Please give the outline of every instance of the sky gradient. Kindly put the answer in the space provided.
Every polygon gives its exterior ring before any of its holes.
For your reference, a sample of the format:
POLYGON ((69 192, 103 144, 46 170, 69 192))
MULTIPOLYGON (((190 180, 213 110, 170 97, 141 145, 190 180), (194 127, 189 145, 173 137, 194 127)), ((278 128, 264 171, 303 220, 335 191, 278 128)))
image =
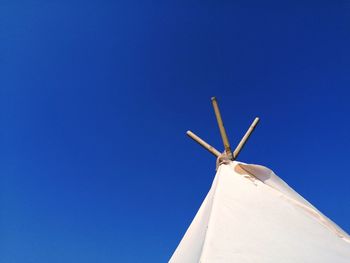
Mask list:
POLYGON ((233 146, 238 142, 256 115, 261 121, 239 158, 240 161, 268 166, 297 191, 345 230, 350 233, 349 119, 350 111, 350 1, 279 1, 262 3, 258 1, 31 1, 3 0, 0 5, 0 253, 2 262, 12 263, 99 262, 166 262, 171 256, 209 189, 215 173, 215 158, 186 137, 185 133, 189 128, 218 149, 223 149, 210 100, 210 96, 217 96, 229 138, 233 146))

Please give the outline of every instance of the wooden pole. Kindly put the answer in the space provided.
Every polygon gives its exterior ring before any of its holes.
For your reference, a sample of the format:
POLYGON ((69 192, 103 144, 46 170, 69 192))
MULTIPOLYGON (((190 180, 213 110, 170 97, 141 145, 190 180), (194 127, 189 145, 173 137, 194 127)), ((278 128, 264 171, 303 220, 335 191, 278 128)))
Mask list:
POLYGON ((214 110, 219 128, 222 139, 224 146, 226 154, 231 158, 232 158, 232 153, 227 135, 224 127, 220 111, 218 105, 216 97, 212 97, 211 99, 214 110))
POLYGON ((214 156, 218 157, 222 154, 219 151, 207 143, 199 137, 192 132, 191 131, 187 131, 186 134, 195 141, 199 144, 204 148, 214 155, 214 156))
POLYGON ((245 144, 254 130, 257 125, 259 121, 259 119, 260 118, 256 117, 251 125, 243 137, 238 145, 234 151, 233 156, 234 161, 238 156, 245 144))

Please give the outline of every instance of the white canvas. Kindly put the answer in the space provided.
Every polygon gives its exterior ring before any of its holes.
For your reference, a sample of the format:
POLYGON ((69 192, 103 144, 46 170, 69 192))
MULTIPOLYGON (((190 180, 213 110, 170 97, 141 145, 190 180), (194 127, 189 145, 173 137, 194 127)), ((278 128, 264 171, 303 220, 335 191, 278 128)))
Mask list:
POLYGON ((291 188, 268 168, 256 165, 248 165, 241 163, 233 162, 228 165, 220 165, 210 190, 191 224, 169 262, 175 263, 214 262, 226 262, 255 263, 259 262, 280 263, 313 263, 318 262, 337 263, 350 263, 350 237, 334 223, 320 212, 291 188))

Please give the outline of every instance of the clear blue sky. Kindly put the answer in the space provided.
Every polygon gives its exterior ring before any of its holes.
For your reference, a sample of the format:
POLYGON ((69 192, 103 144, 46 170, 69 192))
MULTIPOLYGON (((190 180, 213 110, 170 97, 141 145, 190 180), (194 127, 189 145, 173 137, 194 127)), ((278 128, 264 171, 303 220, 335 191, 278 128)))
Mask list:
POLYGON ((0 246, 1 262, 11 263, 112 262, 167 262, 191 221, 209 188, 215 172, 215 159, 185 136, 185 131, 191 129, 216 147, 222 149, 218 130, 209 97, 216 95, 219 100, 226 128, 232 144, 236 144, 256 115, 262 120, 240 157, 241 161, 268 166, 300 193, 345 230, 350 233, 349 161, 350 153, 349 97, 350 93, 350 1, 280 1, 264 3, 251 1, 29 1, 3 0, 0 4, 0 246))

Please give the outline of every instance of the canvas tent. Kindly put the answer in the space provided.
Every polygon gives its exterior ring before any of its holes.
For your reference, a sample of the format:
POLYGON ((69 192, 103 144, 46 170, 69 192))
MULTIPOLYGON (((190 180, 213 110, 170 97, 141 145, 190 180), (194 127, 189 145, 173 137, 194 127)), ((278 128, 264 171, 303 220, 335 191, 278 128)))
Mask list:
POLYGON ((210 190, 187 231, 171 258, 169 262, 175 263, 214 262, 236 262, 245 263, 270 262, 311 263, 315 262, 350 263, 350 237, 342 230, 297 193, 269 169, 259 165, 248 165, 236 162, 230 162, 219 167, 210 190))
POLYGON ((174 263, 193 263, 197 262, 206 263, 219 262, 260 263, 350 263, 350 236, 308 202, 268 168, 257 165, 249 165, 235 161, 260 119, 256 118, 234 151, 231 150, 216 99, 214 96, 212 102, 225 150, 221 153, 189 130, 188 135, 217 158, 217 172, 211 187, 201 206, 169 262, 174 263))

